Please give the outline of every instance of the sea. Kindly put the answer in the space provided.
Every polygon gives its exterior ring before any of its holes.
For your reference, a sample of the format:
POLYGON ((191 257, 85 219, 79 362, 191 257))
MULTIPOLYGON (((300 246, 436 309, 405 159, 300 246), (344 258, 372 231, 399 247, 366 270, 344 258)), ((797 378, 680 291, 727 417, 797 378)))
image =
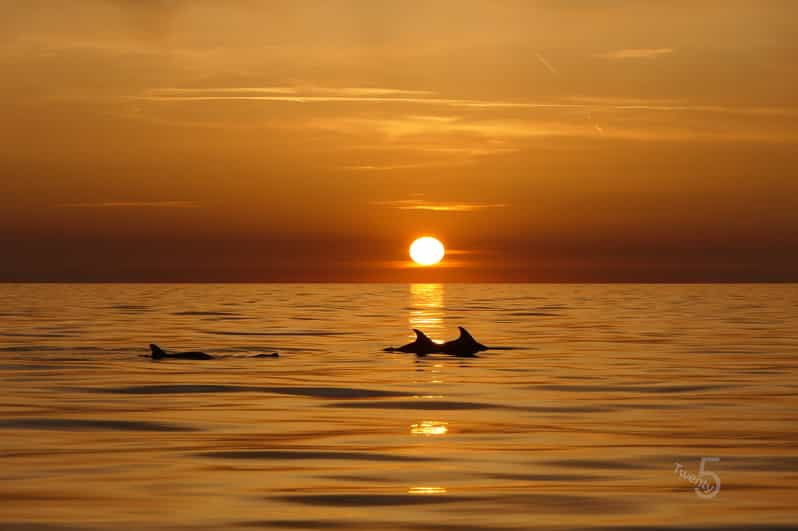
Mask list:
POLYGON ((7 531, 149 530, 597 530, 633 531, 751 529, 772 531, 798 528, 798 284, 645 285, 641 284, 1 284, 0 289, 0 529, 7 531), (411 341, 417 328, 439 342, 455 338, 462 325, 482 344, 499 348, 468 358, 383 351, 411 341), (212 360, 150 360, 149 343, 174 351, 204 351, 212 360))

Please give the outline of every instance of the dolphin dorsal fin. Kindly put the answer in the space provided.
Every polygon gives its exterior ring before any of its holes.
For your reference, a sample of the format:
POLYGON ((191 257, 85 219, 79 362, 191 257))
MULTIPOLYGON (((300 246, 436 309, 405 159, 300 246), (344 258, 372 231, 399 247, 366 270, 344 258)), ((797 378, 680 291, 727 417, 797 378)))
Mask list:
POLYGON ((489 348, 475 340, 473 337, 464 327, 460 326, 459 328, 460 332, 460 336, 458 340, 459 341, 467 342, 476 347, 479 351, 486 350, 489 348))
POLYGON ((161 348, 154 344, 150 344, 150 348, 152 353, 152 357, 155 358, 159 358, 164 357, 167 355, 166 354, 161 348))
POLYGON ((459 339, 464 340, 469 340, 475 342, 476 342, 472 335, 463 327, 459 325, 460 335, 459 339))
POLYGON ((432 343, 432 340, 423 332, 417 329, 413 329, 416 335, 416 339, 418 342, 431 343, 432 343))

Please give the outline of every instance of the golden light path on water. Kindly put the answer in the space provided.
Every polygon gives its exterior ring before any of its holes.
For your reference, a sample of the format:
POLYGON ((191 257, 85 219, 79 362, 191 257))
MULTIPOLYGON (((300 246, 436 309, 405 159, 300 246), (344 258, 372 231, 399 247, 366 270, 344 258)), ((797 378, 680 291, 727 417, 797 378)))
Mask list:
MULTIPOLYGON (((445 330, 443 321, 445 313, 444 306, 444 284, 409 284, 409 305, 408 320, 409 328, 422 330, 434 341, 442 341, 445 330)), ((416 337, 409 329, 410 338, 416 337)))
POLYGON ((431 436, 442 435, 446 434, 448 431, 448 423, 446 422, 432 421, 426 420, 412 425, 410 430, 413 435, 431 436))
MULTIPOLYGON (((442 341, 444 330, 444 284, 410 284, 410 310, 408 314, 409 325, 411 329, 416 328, 423 331, 436 341, 442 341)), ((415 436, 430 437, 446 435, 449 431, 448 422, 436 420, 422 420, 410 426, 410 433, 415 436)), ((444 380, 441 375, 442 364, 435 363, 430 370, 429 384, 442 384, 444 380)), ((421 494, 445 494, 447 489, 440 487, 414 487, 408 493, 421 494)))
POLYGON ((412 487, 408 490, 408 494, 428 495, 441 494, 446 494, 448 489, 441 487, 420 486, 418 487, 412 487))

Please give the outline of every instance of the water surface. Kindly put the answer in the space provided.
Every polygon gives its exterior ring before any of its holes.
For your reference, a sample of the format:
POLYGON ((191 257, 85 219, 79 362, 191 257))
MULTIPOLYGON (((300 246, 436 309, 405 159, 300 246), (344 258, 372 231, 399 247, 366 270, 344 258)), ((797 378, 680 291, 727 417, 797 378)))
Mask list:
POLYGON ((128 529, 354 529, 451 530, 731 528, 788 529, 795 523, 798 479, 798 286, 794 285, 0 285, 0 528, 5 530, 128 529), (454 337, 463 324, 484 344, 515 347, 483 353, 479 359, 426 358, 380 350, 412 339, 411 328, 421 328, 438 341, 454 337), (210 361, 150 361, 144 357, 150 341, 171 349, 202 350, 218 357, 210 361), (696 475, 704 457, 718 457, 704 466, 722 480, 718 495, 705 499, 677 469, 696 475), (251 358, 278 350, 281 358, 251 358))

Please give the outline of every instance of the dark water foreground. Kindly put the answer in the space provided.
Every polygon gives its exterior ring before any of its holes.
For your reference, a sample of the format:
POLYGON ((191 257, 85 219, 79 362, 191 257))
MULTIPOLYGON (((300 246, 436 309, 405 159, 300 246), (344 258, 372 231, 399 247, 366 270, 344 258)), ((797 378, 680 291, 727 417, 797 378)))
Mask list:
POLYGON ((619 529, 792 529, 798 514, 798 286, 488 285, 0 285, 0 530, 147 529, 354 529, 358 530, 619 529), (416 358, 379 350, 408 341, 413 326, 440 340, 456 336, 459 323, 485 343, 519 348, 484 353, 481 359, 416 358), (151 362, 143 357, 150 342, 214 354, 217 360, 151 362), (249 356, 278 350, 280 359, 254 359, 249 356))

